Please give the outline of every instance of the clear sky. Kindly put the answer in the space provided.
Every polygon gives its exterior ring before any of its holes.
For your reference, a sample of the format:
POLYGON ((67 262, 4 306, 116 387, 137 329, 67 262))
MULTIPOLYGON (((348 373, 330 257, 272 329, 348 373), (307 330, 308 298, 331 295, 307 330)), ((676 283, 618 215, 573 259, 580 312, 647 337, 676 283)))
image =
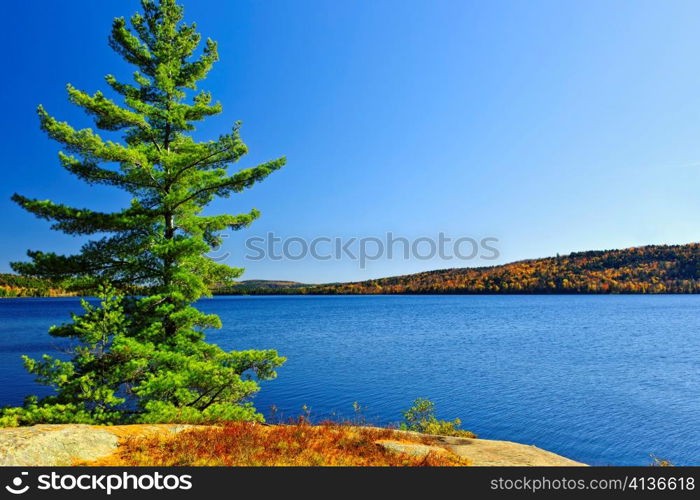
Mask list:
MULTIPOLYGON (((410 238, 438 235, 499 238, 500 262, 580 250, 616 248, 655 243, 684 243, 700 240, 700 3, 693 1, 610 1, 245 0, 184 0, 187 20, 196 21, 200 32, 218 41, 221 60, 203 84, 224 106, 224 113, 204 123, 197 135, 204 140, 227 131, 239 118, 251 153, 239 164, 242 168, 286 153, 288 166, 246 193, 215 204, 214 211, 240 212, 256 206, 263 215, 249 230, 230 236, 223 250, 232 254, 226 263, 247 266, 247 279, 286 279, 313 282, 346 281, 458 266, 494 264, 490 262, 386 259, 370 262, 363 271, 352 259, 245 262, 243 239, 273 232, 281 237, 382 237, 387 232, 410 238)), ((108 90, 102 76, 111 72, 124 79, 133 72, 105 43, 113 16, 129 16, 138 9, 138 1, 38 1, 4 3, 2 103, 2 181, 0 185, 0 271, 8 271, 7 261, 22 259, 27 248, 73 252, 82 240, 56 233, 8 200, 13 193, 105 210, 125 205, 127 195, 108 187, 88 187, 62 170, 55 157, 59 147, 40 132, 34 108, 41 102, 50 113, 79 127, 90 126, 89 118, 65 100, 66 82, 86 91, 108 90)))

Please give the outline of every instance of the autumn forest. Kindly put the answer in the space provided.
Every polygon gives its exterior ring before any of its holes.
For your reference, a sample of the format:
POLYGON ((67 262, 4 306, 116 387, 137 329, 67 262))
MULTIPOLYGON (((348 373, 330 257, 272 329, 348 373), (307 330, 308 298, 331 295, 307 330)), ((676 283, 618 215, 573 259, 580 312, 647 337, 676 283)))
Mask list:
POLYGON ((520 261, 498 266, 474 268, 455 268, 359 282, 301 286, 297 284, 286 287, 246 287, 242 286, 215 290, 219 294, 470 294, 596 294, 619 293, 700 293, 700 244, 693 243, 685 245, 653 245, 628 249, 578 252, 563 256, 520 261))

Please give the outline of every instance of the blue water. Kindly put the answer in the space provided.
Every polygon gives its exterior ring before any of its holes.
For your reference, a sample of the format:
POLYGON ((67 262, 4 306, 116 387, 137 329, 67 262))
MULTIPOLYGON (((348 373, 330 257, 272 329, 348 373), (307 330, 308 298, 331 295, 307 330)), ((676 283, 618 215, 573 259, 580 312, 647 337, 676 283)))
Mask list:
MULTIPOLYGON (((220 315, 225 327, 208 338, 226 349, 274 348, 289 359, 276 380, 264 383, 255 405, 266 414, 273 403, 283 417, 297 416, 306 404, 317 419, 331 414, 354 418, 352 403, 357 400, 364 408, 365 417, 377 423, 396 422, 414 398, 421 396, 435 401, 439 418, 461 418, 464 426, 483 437, 529 443, 590 464, 647 465, 650 452, 678 464, 700 464, 700 296, 426 296, 222 297, 201 301, 201 309, 220 315)), ((61 343, 46 334, 47 327, 65 320, 70 311, 79 311, 77 299, 0 299, 0 404, 19 404, 25 394, 39 389, 21 367, 20 354, 36 356, 59 349, 61 343)))

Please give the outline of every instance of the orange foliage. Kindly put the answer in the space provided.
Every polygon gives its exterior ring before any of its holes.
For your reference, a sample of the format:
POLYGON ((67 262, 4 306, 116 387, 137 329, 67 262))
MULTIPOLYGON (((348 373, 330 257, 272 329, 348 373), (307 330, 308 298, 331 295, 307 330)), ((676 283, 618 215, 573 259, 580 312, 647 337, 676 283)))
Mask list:
POLYGON ((128 438, 120 447, 117 453, 108 459, 86 465, 141 466, 461 466, 470 465, 467 461, 449 453, 431 453, 424 457, 411 456, 388 451, 377 444, 377 440, 388 439, 425 444, 429 439, 385 429, 348 426, 330 423, 314 426, 302 421, 288 425, 269 426, 246 422, 233 422, 225 425, 191 429, 175 434, 128 438))
POLYGON ((700 293, 700 244, 695 243, 684 245, 654 245, 629 249, 580 252, 562 256, 521 261, 492 267, 446 269, 361 282, 309 286, 281 291, 245 291, 247 293, 358 294, 499 294, 555 293, 562 294, 649 293, 700 293))

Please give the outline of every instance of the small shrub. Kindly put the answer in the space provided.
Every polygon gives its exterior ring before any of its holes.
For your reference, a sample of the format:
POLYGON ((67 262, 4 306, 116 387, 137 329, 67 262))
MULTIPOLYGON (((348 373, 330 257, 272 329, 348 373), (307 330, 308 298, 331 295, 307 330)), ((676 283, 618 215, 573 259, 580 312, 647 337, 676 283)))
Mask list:
POLYGON ((653 454, 650 454, 651 457, 653 461, 650 465, 652 466, 667 467, 673 467, 674 465, 671 461, 664 459, 662 459, 658 457, 653 454))
POLYGON ((368 422, 364 412, 365 412, 365 407, 362 406, 358 401, 354 401, 352 404, 354 415, 352 422, 355 425, 368 425, 368 422))
POLYGON ((460 429, 461 423, 461 419, 456 419, 452 421, 438 420, 434 413, 434 403, 427 399, 423 398, 419 398, 414 401, 413 406, 404 413, 404 422, 399 426, 403 430, 413 431, 426 434, 471 438, 475 438, 478 436, 470 431, 460 429))

